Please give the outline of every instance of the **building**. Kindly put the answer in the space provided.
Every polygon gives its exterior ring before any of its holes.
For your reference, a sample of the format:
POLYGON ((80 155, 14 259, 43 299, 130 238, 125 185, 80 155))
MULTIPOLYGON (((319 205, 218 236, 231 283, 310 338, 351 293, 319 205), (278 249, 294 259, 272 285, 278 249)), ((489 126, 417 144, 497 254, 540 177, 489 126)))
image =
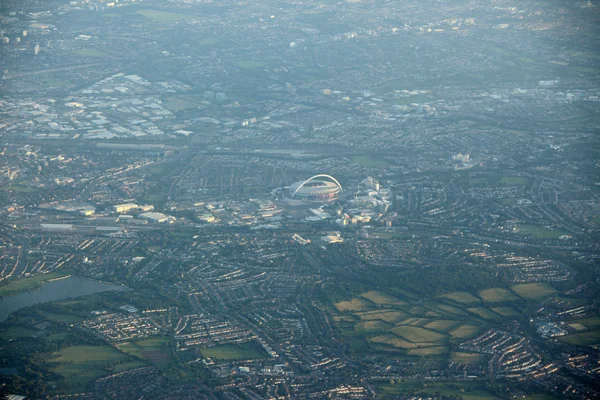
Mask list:
POLYGON ((172 217, 166 215, 161 213, 155 212, 146 212, 139 215, 142 218, 149 220, 153 222, 163 223, 169 221, 172 217))
POLYGON ((341 184, 332 176, 324 174, 318 174, 304 181, 300 181, 296 182, 289 187, 289 193, 291 198, 307 201, 316 201, 320 202, 325 201, 331 201, 336 200, 343 191, 341 184))
POLYGON ((138 205, 134 203, 127 203, 123 204, 115 205, 113 207, 114 212, 119 213, 124 213, 133 210, 138 209, 138 205))

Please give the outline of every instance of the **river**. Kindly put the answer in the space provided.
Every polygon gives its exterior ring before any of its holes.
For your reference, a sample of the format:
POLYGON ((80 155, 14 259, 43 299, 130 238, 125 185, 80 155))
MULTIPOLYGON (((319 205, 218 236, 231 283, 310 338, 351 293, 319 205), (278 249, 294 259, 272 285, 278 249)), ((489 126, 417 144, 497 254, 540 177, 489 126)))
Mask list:
POLYGON ((37 304, 82 296, 111 290, 122 291, 128 289, 124 286, 120 286, 91 279, 74 276, 70 276, 62 279, 47 281, 40 288, 30 291, 10 295, 0 299, 0 322, 4 322, 10 314, 20 309, 37 304))

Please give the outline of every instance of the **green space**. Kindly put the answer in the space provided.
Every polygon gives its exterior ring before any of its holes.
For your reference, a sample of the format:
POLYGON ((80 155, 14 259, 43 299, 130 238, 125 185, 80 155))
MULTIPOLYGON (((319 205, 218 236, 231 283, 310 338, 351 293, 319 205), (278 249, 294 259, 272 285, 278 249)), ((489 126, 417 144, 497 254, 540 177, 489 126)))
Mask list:
POLYGON ((29 337, 39 332, 39 331, 30 328, 18 326, 10 326, 0 331, 0 338, 3 340, 12 340, 23 337, 29 337))
POLYGON ((256 359, 265 358, 267 354, 259 343, 255 341, 238 344, 226 344, 200 349, 200 351, 203 357, 218 360, 237 360, 256 359))
POLYGON ((68 325, 76 323, 81 321, 85 318, 80 317, 76 315, 69 314, 55 313, 44 312, 43 315, 49 320, 60 323, 68 324, 68 325))
POLYGON ((388 384, 390 383, 375 385, 382 399, 396 399, 401 395, 410 393, 414 394, 429 395, 437 397, 436 393, 444 396, 461 398, 464 400, 492 400, 501 399, 483 388, 481 383, 477 382, 460 382, 454 383, 411 381, 405 381, 394 384, 388 384))
POLYGON ((448 320, 434 320, 434 321, 427 323, 427 324, 423 326, 428 329, 434 330, 439 332, 446 333, 448 332, 458 325, 459 323, 458 321, 448 320))
POLYGON ((600 345, 600 330, 592 330, 594 331, 589 331, 581 333, 578 333, 562 337, 559 340, 562 342, 578 346, 591 346, 600 345))
POLYGON ((361 155, 359 156, 352 156, 351 159, 353 162, 364 166, 366 167, 375 168, 385 168, 390 166, 390 163, 384 160, 378 160, 365 155, 361 155))
POLYGON ((349 301, 344 301, 333 304, 337 310, 341 312, 348 311, 359 311, 372 308, 372 303, 366 300, 358 298, 354 298, 349 301))
POLYGON ((135 12, 155 22, 172 22, 179 21, 187 19, 192 18, 192 16, 187 14, 158 10, 146 9, 138 10, 135 12))
POLYGON ((445 340, 447 336, 437 332, 427 329, 415 326, 406 325, 402 325, 394 328, 391 332, 411 342, 415 343, 419 343, 440 342, 445 340))
POLYGON ((450 334, 453 338, 462 339, 469 339, 473 338, 477 336, 481 330, 481 328, 474 325, 466 324, 458 327, 450 332, 450 334))
POLYGON ((162 369, 168 366, 168 364, 172 361, 171 342, 169 338, 163 337, 155 337, 151 338, 129 342, 118 345, 118 348, 122 351, 139 359, 147 360, 162 369))
POLYGON ((53 371, 54 372, 64 377, 69 391, 82 391, 90 381, 108 373, 107 368, 128 358, 108 345, 98 346, 79 345, 65 348, 54 354, 49 361, 54 364, 53 371))
POLYGON ((425 357, 434 356, 444 355, 449 353, 448 347, 442 347, 433 347, 417 348, 408 350, 408 355, 425 357))
POLYGON ((453 293, 449 293, 438 296, 438 297, 448 299, 458 303, 467 304, 471 304, 476 303, 481 301, 475 297, 471 294, 467 292, 451 292, 453 293))
POLYGON ((395 297, 380 291, 371 291, 361 294, 361 297, 365 298, 370 301, 378 305, 406 305, 407 303, 395 297))
POLYGON ((586 328, 591 330, 596 329, 600 329, 600 316, 595 316, 597 317, 592 317, 575 320, 573 321, 575 322, 582 325, 586 328))
POLYGON ((504 317, 510 318, 515 317, 520 317, 518 316, 522 315, 512 308, 508 307, 498 307, 494 308, 491 308, 492 311, 504 317))
POLYGON ((530 235, 536 238, 543 239, 557 239, 563 235, 568 235, 568 232, 560 230, 549 228, 544 227, 536 225, 524 224, 519 224, 517 228, 517 233, 521 235, 530 235))
POLYGON ((547 283, 527 283, 523 284, 518 284, 511 287, 511 290, 521 297, 526 299, 539 300, 556 293, 555 289, 547 283))
POLYGON ((102 51, 95 49, 79 49, 72 52, 76 54, 83 57, 98 57, 98 58, 107 56, 108 54, 102 51))
POLYGON ((479 296, 486 302, 499 302, 514 301, 518 299, 514 294, 507 289, 501 288, 493 288, 487 289, 479 292, 479 296))
POLYGON ((468 308, 468 311, 486 320, 496 320, 500 318, 500 315, 497 314, 484 307, 475 307, 473 308, 468 308))
POLYGON ((60 270, 48 273, 9 281, 0 286, 0 297, 2 297, 19 292, 37 288, 44 282, 53 279, 64 277, 72 274, 73 271, 67 270, 60 270))
POLYGON ((456 363, 476 365, 481 364, 485 357, 483 354, 478 353, 458 352, 454 352, 452 355, 451 360, 456 363))
POLYGON ((266 63, 260 61, 250 60, 241 60, 234 63, 238 66, 238 67, 246 69, 255 69, 262 68, 266 66, 266 63))
POLYGON ((388 345, 394 347, 402 349, 410 349, 418 347, 416 344, 408 341, 404 339, 400 338, 395 335, 391 334, 384 334, 368 338, 371 343, 388 345))
POLYGON ((365 333, 369 333, 386 331, 394 327, 392 325, 380 320, 373 321, 367 321, 359 323, 355 325, 355 331, 360 334, 365 333))

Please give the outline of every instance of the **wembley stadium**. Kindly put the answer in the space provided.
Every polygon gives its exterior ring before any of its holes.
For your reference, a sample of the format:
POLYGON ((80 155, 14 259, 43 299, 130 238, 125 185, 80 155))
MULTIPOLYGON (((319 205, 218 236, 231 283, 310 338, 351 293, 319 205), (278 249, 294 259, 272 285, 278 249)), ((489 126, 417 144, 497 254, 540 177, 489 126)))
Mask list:
POLYGON ((290 198, 307 201, 332 201, 338 198, 343 191, 341 184, 336 179, 329 175, 324 174, 320 174, 303 181, 296 182, 289 187, 290 198))

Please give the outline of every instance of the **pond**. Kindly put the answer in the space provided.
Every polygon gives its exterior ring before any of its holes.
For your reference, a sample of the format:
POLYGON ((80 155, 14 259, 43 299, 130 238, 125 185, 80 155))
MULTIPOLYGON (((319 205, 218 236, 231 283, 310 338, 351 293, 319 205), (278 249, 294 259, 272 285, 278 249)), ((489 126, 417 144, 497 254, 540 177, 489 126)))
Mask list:
POLYGON ((78 297, 111 290, 122 291, 127 289, 126 287, 86 278, 74 276, 45 282, 42 287, 34 290, 10 295, 0 299, 0 322, 4 322, 10 314, 20 309, 37 304, 78 297))

